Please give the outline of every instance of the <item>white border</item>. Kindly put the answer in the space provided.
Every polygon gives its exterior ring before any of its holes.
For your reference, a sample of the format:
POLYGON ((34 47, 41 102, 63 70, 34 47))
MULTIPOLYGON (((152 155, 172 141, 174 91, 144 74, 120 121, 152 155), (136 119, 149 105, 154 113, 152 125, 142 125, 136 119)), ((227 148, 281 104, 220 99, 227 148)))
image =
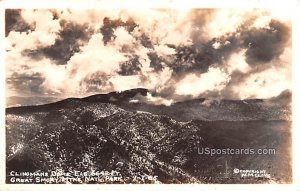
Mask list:
POLYGON ((290 190, 295 191, 300 190, 300 149, 296 147, 299 145, 300 131, 300 75, 297 73, 300 72, 300 61, 299 57, 300 51, 300 0, 252 0, 151 0, 97 0, 32 0, 9 0, 0 1, 0 36, 4 37, 4 10, 7 8, 40 8, 45 9, 54 8, 67 9, 65 8, 76 9, 117 9, 121 8, 128 9, 155 8, 215 8, 266 8, 285 9, 289 10, 293 19, 293 69, 292 73, 293 77, 293 154, 293 184, 286 185, 284 184, 262 184, 225 185, 216 184, 212 185, 204 184, 192 184, 178 185, 170 184, 148 185, 96 185, 19 185, 5 184, 5 91, 5 79, 4 44, 4 38, 0 42, 0 62, 1 66, 0 71, 0 90, 1 94, 0 103, 0 125, 1 123, 0 133, 0 191, 18 190, 23 191, 44 190, 42 191, 53 190, 70 190, 74 191, 86 189, 91 190, 122 190, 126 191, 137 190, 149 191, 156 190, 203 190, 229 190, 233 191, 238 190, 290 190))
POLYGON ((293 149, 292 147, 293 155, 293 182, 298 185, 298 190, 300 190, 300 150, 298 147, 300 140, 300 84, 300 76, 298 72, 299 70, 300 72, 300 65, 299 67, 300 61, 300 26, 300 1, 298 1, 298 3, 295 7, 293 12, 292 13, 293 24, 292 39, 293 39, 292 44, 292 65, 293 93, 292 91, 293 99, 292 111, 293 113, 293 129, 292 141, 293 149))
POLYGON ((73 1, 65 0, 3 0, 2 3, 5 8, 43 8, 47 9, 52 8, 66 8, 75 9, 73 8, 85 9, 118 8, 134 9, 139 8, 178 8, 182 9, 187 8, 246 8, 266 8, 293 9, 294 5, 296 5, 299 0, 242 0, 244 1, 238 0, 198 0, 138 0, 71 0, 73 1))
POLYGON ((2 191, 2 187, 4 183, 5 179, 5 160, 6 156, 5 147, 6 143, 5 140, 5 61, 4 54, 5 48, 4 43, 5 31, 5 27, 4 22, 5 24, 4 9, 2 8, 2 4, 0 4, 0 95, 0 145, 0 191, 2 191))

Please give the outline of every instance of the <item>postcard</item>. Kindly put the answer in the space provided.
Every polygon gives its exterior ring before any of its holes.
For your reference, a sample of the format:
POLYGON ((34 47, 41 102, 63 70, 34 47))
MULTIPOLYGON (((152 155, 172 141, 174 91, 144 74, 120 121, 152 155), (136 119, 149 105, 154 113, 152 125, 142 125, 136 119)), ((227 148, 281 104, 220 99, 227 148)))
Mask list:
POLYGON ((5 75, 5 184, 9 186, 16 184, 36 185, 45 184, 91 184, 95 185, 112 184, 147 184, 197 184, 293 184, 293 112, 292 108, 294 91, 292 80, 292 36, 293 22, 288 12, 265 8, 212 8, 196 7, 188 9, 177 7, 132 9, 127 7, 107 8, 28 8, 6 7, 4 11, 5 21, 4 53, 5 75))

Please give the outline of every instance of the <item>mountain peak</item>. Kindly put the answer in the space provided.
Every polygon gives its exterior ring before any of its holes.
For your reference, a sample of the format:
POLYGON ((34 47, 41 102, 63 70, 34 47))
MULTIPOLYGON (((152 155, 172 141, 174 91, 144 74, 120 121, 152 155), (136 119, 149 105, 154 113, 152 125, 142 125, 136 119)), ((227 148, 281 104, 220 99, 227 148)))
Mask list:
POLYGON ((83 101, 90 102, 121 102, 128 101, 138 95, 145 96, 147 96, 148 91, 149 93, 148 89, 142 88, 133 88, 135 89, 131 89, 122 91, 117 91, 111 92, 107 94, 97 94, 83 98, 82 99, 83 101))

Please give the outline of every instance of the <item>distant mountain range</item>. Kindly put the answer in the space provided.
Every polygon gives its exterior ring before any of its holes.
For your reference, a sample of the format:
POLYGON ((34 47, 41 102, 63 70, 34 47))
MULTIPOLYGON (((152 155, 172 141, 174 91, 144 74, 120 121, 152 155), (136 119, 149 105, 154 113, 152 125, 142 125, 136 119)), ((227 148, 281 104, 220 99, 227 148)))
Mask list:
POLYGON ((141 111, 148 112, 159 115, 166 115, 180 121, 188 121, 196 119, 208 121, 221 120, 233 121, 250 120, 291 120, 291 108, 289 103, 291 98, 291 95, 285 92, 277 97, 270 99, 227 100, 212 100, 203 98, 178 102, 168 106, 162 104, 158 105, 138 100, 136 102, 136 98, 142 96, 146 97, 148 93, 148 89, 138 88, 119 92, 113 92, 106 94, 98 94, 83 98, 70 98, 53 103, 41 105, 7 108, 7 112, 18 112, 47 111, 56 110, 60 108, 70 107, 83 105, 87 103, 111 103, 123 109, 131 111, 141 111))
POLYGON ((59 99, 61 98, 51 97, 42 97, 38 96, 30 97, 12 96, 6 98, 6 106, 9 107, 16 107, 32 105, 40 105, 48 103, 52 103, 53 102, 61 100, 59 99))
MULTIPOLYGON (((203 98, 175 103, 169 106, 150 104, 136 99, 141 96, 147 96, 149 90, 140 88, 119 92, 114 92, 106 94, 99 94, 83 98, 70 98, 56 102, 37 106, 12 107, 6 109, 6 127, 7 183, 11 183, 9 177, 9 171, 25 172, 48 171, 57 169, 87 171, 91 169, 100 170, 117 170, 125 177, 140 177, 145 175, 158 176, 158 182, 165 183, 266 183, 270 182, 287 183, 291 181, 291 155, 290 151, 291 143, 291 109, 288 101, 290 94, 285 93, 275 98, 267 100, 211 100, 203 98), (205 147, 212 148, 273 148, 277 150, 275 155, 200 155, 198 150, 205 147), (270 174, 269 178, 256 177, 242 178, 232 171, 236 168, 265 170, 270 174)), ((144 180, 129 178, 124 182, 131 183, 144 183, 144 180)), ((150 179, 146 183, 153 183, 150 179)))

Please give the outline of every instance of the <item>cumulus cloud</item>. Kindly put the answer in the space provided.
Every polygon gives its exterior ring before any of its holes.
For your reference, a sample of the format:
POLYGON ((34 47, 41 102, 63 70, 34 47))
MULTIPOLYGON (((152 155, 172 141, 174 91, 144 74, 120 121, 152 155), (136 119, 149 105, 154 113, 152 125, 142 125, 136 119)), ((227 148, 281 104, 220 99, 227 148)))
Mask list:
MULTIPOLYGON (((40 48, 52 45, 57 37, 57 34, 61 27, 57 21, 58 20, 53 20, 53 14, 49 11, 45 11, 41 13, 40 11, 28 10, 22 10, 19 17, 21 21, 17 21, 14 25, 18 26, 20 22, 25 22, 28 26, 32 26, 33 30, 28 29, 27 31, 21 30, 17 30, 9 29, 9 24, 7 25, 6 30, 8 34, 7 39, 7 43, 8 49, 17 49, 21 50, 28 49, 34 50, 40 48), (9 32, 7 31, 12 30, 9 32)), ((10 16, 6 14, 7 19, 8 21, 10 16)))
POLYGON ((177 101, 199 97, 208 97, 232 99, 261 98, 268 98, 276 96, 286 89, 291 89, 291 24, 289 20, 278 17, 272 10, 246 9, 194 9, 190 10, 160 9, 134 10, 106 10, 6 10, 6 39, 7 91, 9 96, 16 95, 39 96, 53 94, 62 97, 76 96, 81 97, 95 93, 103 93, 141 87, 149 89, 154 94, 147 96, 147 101, 168 104, 177 101))
POLYGON ((208 91, 220 91, 225 88, 226 85, 230 77, 224 72, 219 68, 215 68, 211 67, 208 71, 208 72, 201 74, 198 77, 197 74, 190 74, 186 75, 183 79, 178 82, 175 93, 181 95, 195 95, 197 96, 208 91))
POLYGON ((32 26, 26 22, 24 20, 21 15, 21 10, 19 9, 7 9, 5 12, 5 36, 9 36, 8 35, 10 31, 23 32, 30 30, 34 30, 34 28, 36 27, 32 26))
POLYGON ((144 96, 140 94, 138 94, 131 99, 130 102, 137 103, 135 102, 140 102, 149 104, 158 105, 165 105, 170 106, 172 104, 174 100, 172 99, 166 99, 163 97, 158 96, 154 96, 150 93, 148 92, 146 96, 144 96))
POLYGON ((251 75, 244 80, 244 82, 234 87, 233 91, 242 99, 251 98, 269 98, 275 96, 273 95, 278 95, 283 91, 287 89, 291 89, 291 84, 290 82, 286 80, 286 72, 281 69, 275 68, 273 67, 271 68, 261 72, 251 74, 251 75))
POLYGON ((33 58, 34 59, 40 59, 43 57, 49 57, 58 64, 64 64, 77 52, 81 49, 79 47, 86 44, 93 33, 87 24, 81 25, 70 23, 64 20, 60 20, 61 29, 58 33, 54 43, 50 44, 50 45, 33 50, 28 47, 23 51, 24 54, 33 58))

